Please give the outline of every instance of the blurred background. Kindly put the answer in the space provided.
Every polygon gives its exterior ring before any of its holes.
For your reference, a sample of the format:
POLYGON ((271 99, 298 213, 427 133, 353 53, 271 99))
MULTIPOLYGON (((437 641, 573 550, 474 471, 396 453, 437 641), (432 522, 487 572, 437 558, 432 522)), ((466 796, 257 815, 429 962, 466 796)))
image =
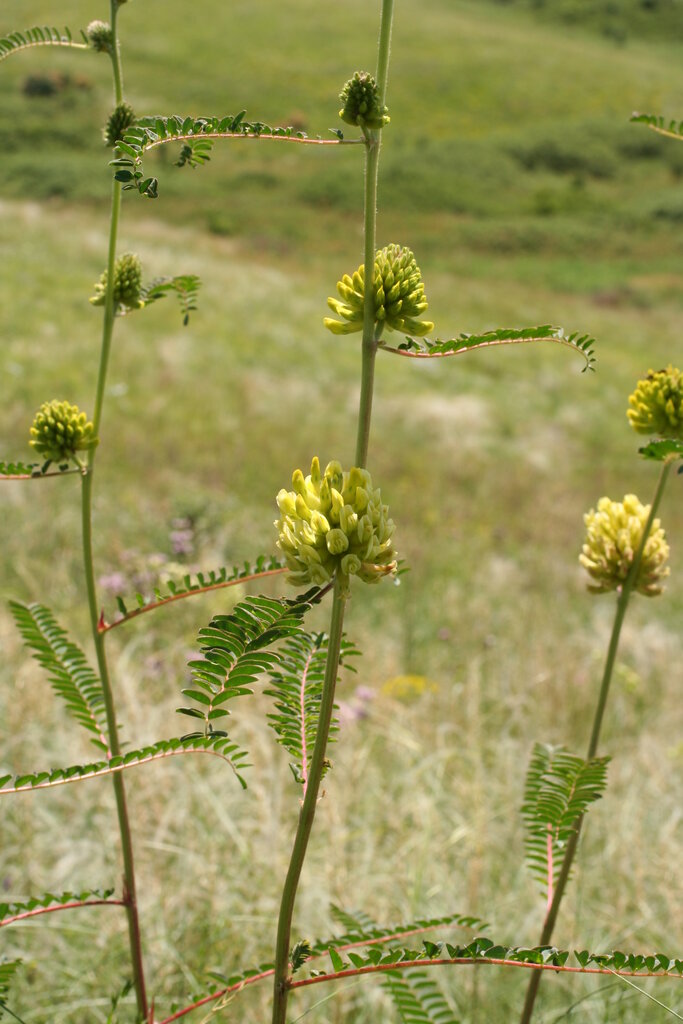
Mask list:
MULTIPOLYGON (((438 336, 551 322, 596 336, 597 373, 581 374, 582 360, 561 346, 496 348, 426 365, 380 353, 369 466, 397 524, 396 544, 410 568, 398 587, 355 588, 345 626, 365 655, 339 688, 341 727, 297 907, 295 937, 332 934, 329 903, 361 909, 382 924, 457 911, 485 917, 497 942, 535 944, 545 905, 525 866, 519 808, 529 752, 537 739, 584 753, 614 607, 614 596, 589 596, 578 561, 585 513, 602 496, 652 498, 658 469, 640 460, 625 408, 638 377, 682 359, 683 145, 628 122, 633 110, 683 117, 683 7, 678 0, 424 0, 397 4, 380 172, 378 245, 397 241, 415 250, 438 336)), ((173 146, 149 155, 145 167, 160 178, 158 201, 125 194, 119 250, 139 252, 147 277, 196 272, 203 280, 199 309, 185 328, 171 299, 117 324, 97 469, 96 555, 104 608, 113 616, 116 593, 147 592, 161 579, 274 553, 274 496, 310 458, 353 460, 359 376, 359 338, 334 338, 321 325, 337 280, 362 262, 362 149, 237 142, 217 145, 206 168, 177 170, 173 146)), ((41 402, 62 397, 92 412, 102 314, 87 303, 105 263, 111 177, 101 131, 113 103, 109 60, 94 53, 46 48, 12 56, 0 65, 1 459, 30 459, 28 428, 41 402)), ((206 989, 206 970, 232 971, 271 958, 279 895, 298 809, 298 791, 267 723, 269 701, 259 693, 235 706, 232 730, 254 761, 245 795, 224 765, 186 758, 130 772, 146 955, 159 1015, 206 989)), ((612 756, 607 794, 590 813, 576 874, 554 938, 559 946, 682 953, 683 517, 678 476, 660 508, 671 545, 671 578, 662 598, 634 598, 625 627, 601 749, 612 756)), ((321 135, 338 126, 338 93, 356 69, 375 70, 379 3, 130 1, 119 13, 126 96, 138 114, 234 114, 321 135)), ((3 545, 0 578, 0 771, 22 772, 81 762, 94 756, 22 648, 6 599, 45 602, 89 653, 80 553, 78 484, 69 478, 0 486, 3 545)), ((119 883, 113 795, 106 780, 3 801, 0 901, 119 883)), ((11 1005, 27 1022, 104 1022, 127 973, 123 918, 105 908, 43 918, 3 933, 3 952, 26 960, 11 1005)), ((187 730, 175 713, 198 629, 245 594, 243 587, 182 603, 115 631, 110 646, 125 737, 132 747, 187 730)), ((564 976, 544 981, 537 1020, 657 1024, 671 1015, 615 979, 591 981, 564 976)), ((462 1024, 506 1024, 519 1014, 525 972, 458 969, 439 977, 462 1024)), ((38 24, 79 29, 109 13, 103 1, 3 0, 0 36, 38 24)), ((349 985, 305 1019, 334 1024, 399 1020, 380 986, 349 985)), ((269 986, 243 995, 220 1019, 265 1020, 269 986)), ((678 986, 662 980, 647 989, 680 1012, 678 986)), ((302 1015, 322 995, 293 1006, 302 1015)), ((326 628, 325 609, 311 627, 326 628)))

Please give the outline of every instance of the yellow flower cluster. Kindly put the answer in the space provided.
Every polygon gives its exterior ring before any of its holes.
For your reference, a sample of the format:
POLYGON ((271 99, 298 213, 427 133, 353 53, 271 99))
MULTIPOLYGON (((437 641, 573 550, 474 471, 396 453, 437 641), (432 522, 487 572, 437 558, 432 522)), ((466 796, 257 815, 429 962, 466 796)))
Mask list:
POLYGON ((376 82, 372 75, 367 72, 355 72, 353 77, 346 83, 340 97, 342 107, 339 112, 340 118, 348 124, 373 129, 380 129, 391 120, 386 106, 380 106, 378 90, 376 82))
POLYGON ((30 445, 45 458, 57 462, 67 462, 76 458, 76 451, 92 449, 98 442, 94 435, 93 424, 87 420, 86 413, 80 411, 78 407, 66 401, 53 400, 42 405, 36 414, 30 431, 31 435, 30 445))
MULTIPOLYGON (((597 511, 593 509, 583 517, 588 532, 579 560, 594 581, 587 588, 595 593, 608 592, 621 586, 627 578, 640 545, 651 507, 643 506, 635 495, 627 494, 622 502, 615 502, 604 496, 599 500, 597 511)), ((644 548, 640 565, 633 589, 648 597, 658 595, 662 590, 661 582, 669 573, 669 568, 664 565, 670 552, 664 532, 657 517, 653 522, 644 548)))
MULTIPOLYGON (((373 281, 375 330, 383 328, 421 337, 433 330, 434 323, 418 319, 428 308, 421 273, 411 250, 395 243, 376 252, 373 281)), ((364 310, 365 268, 362 264, 352 276, 346 275, 336 284, 340 300, 330 296, 327 301, 330 308, 341 317, 342 322, 331 318, 324 318, 324 324, 333 334, 343 335, 363 330, 364 310)))
POLYGON ((683 372, 669 364, 666 369, 658 371, 649 370, 647 377, 639 381, 634 392, 629 398, 629 407, 627 415, 632 427, 639 433, 665 438, 683 439, 683 372))
POLYGON ((329 462, 323 474, 317 456, 312 461, 310 474, 305 477, 299 468, 292 475, 293 492, 281 489, 276 498, 281 517, 275 524, 279 534, 278 545, 291 572, 288 581, 296 585, 325 585, 338 572, 347 577, 356 576, 367 583, 375 583, 396 569, 395 554, 392 542, 394 523, 389 517, 388 507, 382 503, 380 491, 374 488, 369 471, 355 467, 345 473, 338 461, 329 462))
MULTIPOLYGON (((140 309, 145 305, 141 296, 142 288, 142 266, 139 257, 132 253, 125 253, 116 259, 115 264, 113 294, 115 310, 129 310, 140 309)), ((90 299, 91 304, 98 306, 105 305, 108 275, 106 269, 101 276, 100 280, 95 286, 95 293, 90 299)))

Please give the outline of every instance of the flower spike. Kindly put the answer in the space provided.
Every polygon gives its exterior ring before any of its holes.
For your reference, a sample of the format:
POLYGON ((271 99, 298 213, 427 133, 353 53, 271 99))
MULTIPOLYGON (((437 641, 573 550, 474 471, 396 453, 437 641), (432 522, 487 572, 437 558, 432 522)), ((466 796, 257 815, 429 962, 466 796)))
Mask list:
POLYGON ((111 27, 109 23, 99 20, 94 20, 88 26, 86 30, 86 36, 92 48, 97 52, 112 53, 113 45, 113 35, 111 27))
MULTIPOLYGON (((627 494, 622 502, 615 502, 606 497, 599 499, 597 512, 593 508, 584 517, 587 535, 579 561, 586 569, 594 582, 588 584, 588 589, 595 594, 618 589, 627 578, 643 537, 651 506, 643 506, 635 495, 627 494)), ((664 565, 670 552, 662 526, 657 517, 653 522, 644 549, 634 589, 646 596, 656 596, 662 592, 661 581, 669 575, 670 569, 664 565)))
POLYGON ((378 88, 374 77, 367 72, 355 72, 352 78, 347 81, 339 98, 342 103, 342 107, 339 112, 340 118, 347 124, 375 130, 383 128, 390 120, 386 106, 380 106, 378 88))
MULTIPOLYGON (((116 259, 114 277, 114 302, 116 310, 123 306, 123 312, 142 308, 144 304, 141 294, 142 288, 142 266, 139 258, 136 254, 126 253, 116 259)), ((100 306, 105 304, 107 285, 107 270, 101 276, 100 280, 95 286, 95 293, 90 299, 91 305, 100 306)))
POLYGON ((375 583, 396 570, 396 557, 392 542, 394 527, 387 505, 382 504, 380 489, 375 489, 369 471, 355 467, 345 473, 338 461, 329 462, 323 474, 317 456, 312 461, 310 473, 306 478, 299 468, 292 475, 292 491, 281 489, 276 498, 281 517, 275 524, 279 534, 278 545, 291 572, 287 580, 295 585, 326 585, 337 572, 348 578, 353 575, 368 583, 375 583))
POLYGON ((77 460, 76 452, 94 448, 99 443, 94 434, 93 424, 87 420, 86 413, 81 411, 77 406, 65 401, 53 400, 42 405, 36 414, 30 431, 32 438, 29 443, 39 453, 49 460, 60 463, 77 460))
MULTIPOLYGON (((410 249, 396 244, 390 244, 376 253, 373 284, 376 334, 380 333, 383 328, 421 337, 433 330, 434 323, 419 319, 428 307, 420 270, 410 249)), ((365 278, 365 268, 362 264, 352 276, 346 275, 336 284, 340 300, 330 296, 327 301, 330 308, 341 317, 341 321, 330 318, 324 318, 324 325, 334 334, 349 334, 363 330, 365 278)))
POLYGON ((629 398, 629 407, 627 414, 631 426, 639 433, 652 435, 663 438, 683 439, 683 373, 678 369, 670 365, 665 369, 658 371, 649 370, 647 377, 639 381, 634 392, 629 398))
POLYGON ((103 132, 105 144, 110 147, 115 146, 117 142, 121 141, 127 129, 131 127, 136 121, 136 116, 131 106, 124 102, 115 107, 108 119, 103 132))

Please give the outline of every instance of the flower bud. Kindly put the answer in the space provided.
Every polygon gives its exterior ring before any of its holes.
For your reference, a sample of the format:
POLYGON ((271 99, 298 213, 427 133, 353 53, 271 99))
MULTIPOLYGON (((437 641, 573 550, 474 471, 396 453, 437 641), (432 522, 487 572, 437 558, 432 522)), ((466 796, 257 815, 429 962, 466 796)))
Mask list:
MULTIPOLYGON (((380 325, 390 330, 421 337, 433 330, 434 323, 419 319, 428 307, 421 275, 412 251, 397 244, 391 244, 376 252, 373 285, 375 330, 380 325)), ((328 297, 328 306, 343 319, 324 318, 324 325, 334 334, 349 334, 363 330, 364 313, 365 269, 362 264, 351 278, 346 274, 336 286, 340 299, 328 297)))
POLYGON ((87 26, 86 33, 89 42, 93 49, 98 52, 112 53, 113 45, 113 35, 111 27, 109 24, 100 20, 94 20, 87 26))
POLYGON ((97 445, 98 439, 94 437, 94 430, 92 422, 87 421, 86 413, 80 411, 78 407, 65 401, 53 400, 42 405, 36 414, 30 431, 31 435, 30 445, 46 459, 61 463, 76 460, 76 452, 93 448, 97 445))
POLYGON ((683 439, 683 372, 669 364, 666 369, 658 371, 649 370, 647 377, 639 381, 634 392, 629 398, 629 407, 627 414, 631 426, 639 433, 665 438, 683 439))
MULTIPOLYGON (((136 254, 126 253, 116 259, 115 265, 113 294, 115 309, 121 307, 126 311, 142 308, 144 303, 141 297, 142 283, 142 266, 139 258, 136 254)), ((106 269, 95 287, 95 295, 90 298, 90 302, 97 307, 105 304, 108 277, 106 269)))
POLYGON ((382 505, 380 490, 373 487, 371 476, 367 471, 353 467, 347 474, 338 462, 330 462, 322 475, 318 461, 314 458, 310 475, 306 477, 297 469, 292 476, 294 491, 280 491, 276 499, 282 517, 275 524, 279 533, 278 545, 291 572, 288 581, 298 585, 322 585, 332 580, 337 570, 344 576, 357 575, 365 581, 374 583, 396 569, 395 553, 391 539, 395 527, 388 514, 388 506, 382 505), (361 508, 356 502, 356 495, 362 495, 361 508), (366 487, 357 486, 360 480, 366 487))
MULTIPOLYGON (((597 512, 593 509, 583 517, 588 532, 579 560, 586 569, 594 582, 588 584, 588 589, 596 594, 618 589, 626 580, 641 542, 651 507, 642 505, 634 494, 624 496, 623 503, 611 501, 607 496, 599 499, 597 512)), ((669 554, 669 548, 659 519, 654 519, 643 552, 633 589, 646 596, 657 596, 662 590, 661 581, 669 575, 669 568, 664 566, 669 554)))
POLYGON ((356 72, 350 80, 346 82, 339 98, 342 103, 342 108, 339 112, 340 118, 349 125, 364 127, 371 129, 380 129, 391 120, 386 106, 380 106, 378 88, 373 76, 366 72, 356 72))
POLYGON ((131 106, 125 102, 116 106, 114 110, 109 117, 103 132, 104 140, 107 146, 112 147, 122 139, 127 129, 133 125, 136 121, 136 116, 131 106))

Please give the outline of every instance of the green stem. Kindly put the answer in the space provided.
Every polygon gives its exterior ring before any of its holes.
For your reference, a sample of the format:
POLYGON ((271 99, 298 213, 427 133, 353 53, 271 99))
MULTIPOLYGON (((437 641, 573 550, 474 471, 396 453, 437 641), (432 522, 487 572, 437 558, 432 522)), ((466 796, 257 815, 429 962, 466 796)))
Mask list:
POLYGON ((315 744, 289 866, 282 894, 277 933, 274 984, 273 1024, 285 1024, 289 987, 288 983, 291 925, 297 890, 315 815, 320 785, 324 768, 327 744, 334 706, 334 698, 339 662, 344 613, 347 596, 347 581, 337 575, 335 580, 326 666, 315 744))
MULTIPOLYGON (((115 706, 106 655, 104 637, 98 630, 98 609, 95 582, 92 542, 92 499, 93 479, 92 462, 90 468, 82 477, 82 533, 84 566, 92 633, 102 687, 106 714, 109 749, 111 756, 119 756, 121 752, 115 706)), ((113 780, 121 842, 124 873, 124 899, 128 920, 129 940, 138 1013, 141 1020, 147 1020, 148 1013, 137 904, 132 840, 123 773, 114 773, 113 780)))
MULTIPOLYGON (((364 263, 365 283, 362 349, 361 383, 355 465, 363 468, 367 465, 374 385, 375 360, 378 346, 375 325, 374 293, 373 289, 376 241, 377 188, 381 130, 372 130, 367 133, 366 146, 364 206, 364 263)), ((376 80, 378 89, 380 106, 384 105, 387 85, 393 15, 393 0, 383 0, 380 27, 378 61, 376 80)))
MULTIPOLYGON (((339 662, 345 604, 348 597, 348 581, 337 574, 335 578, 328 650, 316 739, 291 857, 282 894, 277 933, 274 978, 274 995, 272 1024, 285 1024, 289 989, 289 962, 292 919, 298 886, 313 825, 334 705, 334 698, 339 662)), ((364 252, 365 282, 361 385, 355 465, 365 467, 367 462, 374 382, 374 367, 379 335, 375 328, 373 283, 376 242, 376 216, 380 131, 364 132, 366 146, 364 208, 364 252)), ((386 92, 393 12, 393 0, 383 0, 380 26, 377 82, 381 105, 386 92)))
POLYGON ((394 0, 383 0, 379 36, 376 82, 378 88, 379 102, 380 107, 385 106, 390 54, 393 17, 394 0))
POLYGON ((111 57, 113 69, 115 97, 115 104, 118 105, 122 103, 123 99, 123 90, 122 71, 119 48, 117 28, 117 22, 119 3, 115 0, 110 0, 110 24, 112 32, 112 48, 111 57))
MULTIPOLYGON (((89 452, 82 479, 82 537, 84 569, 92 634, 104 699, 110 756, 118 756, 121 752, 116 712, 105 648, 105 637, 98 629, 99 615, 95 578, 92 533, 92 502, 96 448, 89 452)), ((128 921, 129 941, 139 1020, 148 1020, 148 1010, 137 902, 132 839, 123 774, 115 773, 113 780, 122 851, 124 884, 124 899, 128 921)), ((115 181, 113 185, 110 220, 106 287, 102 336, 93 421, 95 437, 99 436, 109 360, 115 320, 114 283, 116 251, 121 204, 121 184, 115 181)), ((111 0, 112 62, 116 104, 122 103, 122 77, 116 24, 118 9, 117 0, 111 0)))
POLYGON ((361 382, 355 462, 356 466, 364 468, 367 464, 374 385, 374 377, 377 343, 375 338, 374 273, 376 242, 376 205, 379 153, 380 144, 378 131, 372 131, 366 147, 365 176, 364 252, 365 284, 362 347, 361 382))
MULTIPOLYGON (((114 181, 112 193, 107 270, 107 283, 105 299, 101 348, 96 389, 95 407, 93 413, 93 425, 95 437, 99 436, 106 382, 115 318, 114 294, 113 296, 119 218, 120 214, 122 189, 121 183, 114 181)), ((90 454, 88 465, 91 473, 95 462, 95 449, 90 454)))
MULTIPOLYGON (((591 761, 597 753, 603 719, 619 645, 621 631, 630 597, 639 573, 643 555, 663 494, 672 463, 666 461, 663 466, 641 540, 628 575, 622 586, 617 602, 611 635, 606 657, 599 696, 594 716, 586 760, 591 761)), ((584 816, 580 815, 576 822, 567 844, 552 902, 547 914, 538 944, 545 945, 550 943, 578 845, 584 816)), ((532 972, 519 1024, 530 1024, 542 972, 532 972)))

